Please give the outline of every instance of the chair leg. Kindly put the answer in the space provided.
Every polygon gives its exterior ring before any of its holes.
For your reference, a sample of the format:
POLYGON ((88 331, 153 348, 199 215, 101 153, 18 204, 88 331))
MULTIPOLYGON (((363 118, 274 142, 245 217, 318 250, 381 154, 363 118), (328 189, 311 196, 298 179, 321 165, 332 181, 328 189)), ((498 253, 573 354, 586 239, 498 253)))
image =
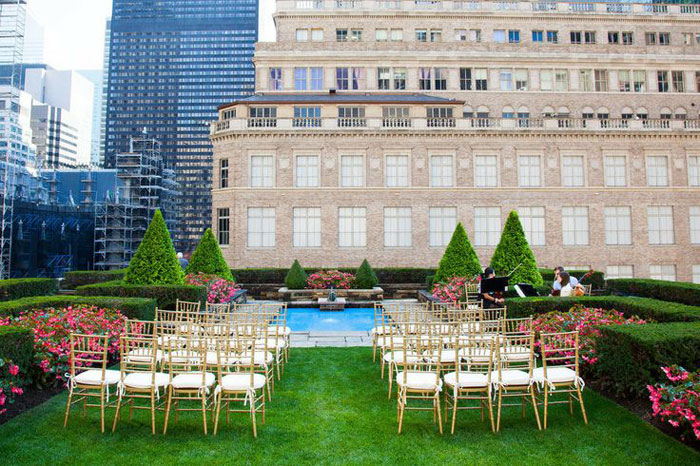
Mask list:
POLYGON ((382 358, 381 365, 381 377, 382 381, 384 379, 385 367, 385 363, 384 358, 382 358))
POLYGON ((104 385, 102 385, 100 391, 100 402, 101 424, 101 433, 104 433, 105 427, 104 417, 105 413, 105 406, 104 404, 105 400, 104 385))
POLYGON ((492 403, 492 399, 491 395, 489 391, 487 391, 487 396, 488 408, 489 416, 492 430, 495 434, 496 430, 494 424, 493 408, 492 403))
POLYGON ((151 413, 152 431, 152 435, 155 435, 156 431, 155 422, 155 389, 153 389, 152 388, 150 400, 151 398, 151 413))
MULTIPOLYGON (((456 418, 458 406, 459 391, 456 388, 456 395, 458 396, 453 396, 452 404, 452 413, 451 434, 453 435, 455 430, 456 418)), ((447 390, 446 393, 445 398, 445 402, 447 405, 447 390)), ((445 409, 447 413, 447 406, 445 406, 445 409)))
POLYGON ((502 389, 503 388, 499 387, 498 392, 498 402, 497 413, 496 432, 500 431, 501 412, 502 406, 502 389))
POLYGON ((443 432, 442 415, 440 401, 439 392, 436 392, 435 396, 434 397, 434 402, 436 409, 438 419, 439 431, 442 436, 443 432))
POLYGON ((536 399, 533 387, 531 386, 530 385, 529 390, 533 407, 535 414, 538 430, 542 430, 542 426, 541 426, 538 408, 536 399))
POLYGON ((168 424, 171 406, 172 400, 172 389, 173 388, 169 387, 165 390, 167 390, 167 398, 165 414, 164 423, 163 435, 166 435, 167 431, 168 424))
POLYGON ((577 384, 576 390, 577 388, 577 393, 582 412, 583 418, 584 418, 584 422, 587 426, 588 422, 588 421, 586 412, 583 399, 581 390, 579 386, 577 384))
POLYGON ((399 403, 400 407, 399 420, 398 433, 401 434, 402 429, 402 425, 405 407, 406 399, 406 392, 404 389, 399 395, 399 403))
POLYGON ((112 432, 114 433, 120 416, 121 404, 122 400, 121 396, 118 396, 115 415, 112 428, 112 432))
POLYGON ((221 402, 223 396, 223 392, 219 392, 215 397, 216 412, 214 416, 214 426, 213 435, 216 436, 218 431, 219 418, 220 414, 221 402))
POLYGON ((546 430, 547 429, 548 417, 548 409, 549 393, 549 389, 547 383, 545 383, 544 390, 544 412, 543 425, 543 429, 546 430))
POLYGON ((207 433, 207 418, 206 411, 207 413, 206 404, 206 394, 202 394, 202 404, 203 424, 203 428, 204 434, 206 437, 207 433))
POLYGON ((261 403, 262 419, 262 425, 265 425, 266 420, 265 403, 264 388, 263 391, 261 399, 261 403))
POLYGON ((255 396, 254 394, 251 401, 250 399, 250 406, 253 432, 254 438, 257 438, 256 414, 255 403, 255 396))

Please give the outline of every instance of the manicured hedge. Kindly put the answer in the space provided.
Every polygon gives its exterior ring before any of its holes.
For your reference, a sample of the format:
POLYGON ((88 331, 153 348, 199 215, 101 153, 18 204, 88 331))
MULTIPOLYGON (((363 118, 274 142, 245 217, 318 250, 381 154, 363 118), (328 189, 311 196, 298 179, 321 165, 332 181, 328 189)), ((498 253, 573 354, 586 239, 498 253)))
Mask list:
POLYGON ((62 289, 73 290, 80 286, 106 282, 122 279, 125 273, 125 269, 118 269, 120 270, 100 271, 74 271, 66 273, 61 284, 62 289))
POLYGON ((533 314, 539 314, 554 311, 567 312, 573 305, 580 304, 590 307, 597 307, 605 309, 613 309, 623 312, 626 316, 636 315, 643 319, 649 319, 660 322, 700 321, 700 307, 662 301, 647 298, 612 296, 584 296, 567 298, 555 297, 540 297, 507 299, 508 317, 526 317, 533 314))
POLYGON ((78 295, 87 296, 110 296, 151 298, 156 300, 159 308, 170 309, 174 309, 176 305, 176 300, 205 302, 207 296, 206 287, 183 285, 125 285, 118 281, 109 282, 78 287, 76 291, 78 295))
POLYGON ((610 292, 652 298, 660 300, 682 303, 690 305, 700 305, 700 285, 691 283, 648 279, 611 279, 606 281, 606 287, 610 292))
MULTIPOLYGON (((285 277, 289 269, 285 268, 250 268, 246 269, 233 269, 232 272, 236 281, 243 284, 281 284, 285 282, 285 277)), ((426 283, 427 276, 435 274, 436 269, 426 268, 421 269, 413 268, 373 268, 380 283, 422 283, 426 283)), ((357 268, 341 268, 337 270, 344 272, 357 273, 357 268)), ((304 268, 307 274, 313 273, 321 269, 319 268, 304 268)))
POLYGON ((25 374, 32 365, 34 356, 33 341, 33 336, 30 330, 7 326, 4 326, 0 328, 0 358, 6 361, 10 360, 19 367, 21 372, 25 374))
POLYGON ((0 280, 0 301, 7 301, 31 296, 54 295, 58 290, 58 283, 56 279, 48 278, 22 278, 18 279, 0 280))
POLYGON ((598 339, 597 350, 598 360, 595 365, 597 378, 603 387, 620 396, 647 397, 646 385, 661 381, 665 378, 660 368, 674 364, 680 365, 690 370, 694 370, 700 367, 700 321, 691 323, 673 323, 601 327, 602 336, 598 339))
MULTIPOLYGON (((605 277, 603 272, 596 271, 589 277, 582 281, 583 284, 592 284, 593 289, 605 289, 605 277)), ((553 269, 546 269, 540 268, 540 272, 546 285, 549 285, 551 290, 551 285, 554 280, 554 274, 553 269)), ((587 273, 589 270, 566 270, 570 275, 578 279, 587 273)))
POLYGON ((98 297, 82 296, 56 295, 58 296, 38 297, 30 297, 17 300, 4 302, 0 303, 0 317, 11 316, 17 316, 23 311, 52 307, 62 307, 81 304, 88 305, 92 305, 103 308, 114 309, 118 309, 126 316, 130 318, 144 320, 154 320, 156 304, 155 299, 141 298, 98 297))

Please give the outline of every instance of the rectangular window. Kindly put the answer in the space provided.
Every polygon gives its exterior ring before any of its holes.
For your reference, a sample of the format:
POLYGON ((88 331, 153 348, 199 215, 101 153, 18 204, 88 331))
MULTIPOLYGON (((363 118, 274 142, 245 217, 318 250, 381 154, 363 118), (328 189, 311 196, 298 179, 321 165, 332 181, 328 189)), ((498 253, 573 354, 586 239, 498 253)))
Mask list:
POLYGON ((700 284, 700 265, 693 265, 692 268, 692 282, 696 284, 700 284))
POLYGON ((217 208, 218 228, 218 243, 222 246, 229 245, 230 239, 230 223, 229 208, 217 208))
POLYGON ((675 240, 673 218, 673 211, 671 206, 649 206, 647 210, 648 239, 650 244, 673 244, 675 240))
POLYGON ((319 67, 311 67, 310 70, 311 79, 310 80, 310 90, 323 90, 324 86, 323 81, 323 68, 319 67))
POLYGON ((440 68, 434 68, 434 90, 447 90, 447 70, 440 68))
POLYGON ((454 186, 453 161, 453 157, 450 155, 432 155, 430 158, 430 185, 433 187, 450 187, 454 186))
POLYGON ((472 90, 472 68, 460 68, 460 90, 472 90))
POLYGON ((632 265, 608 265, 606 271, 606 279, 630 278, 634 278, 634 271, 632 265))
POLYGON ((518 30, 508 30, 508 42, 511 43, 519 43, 520 41, 520 31, 518 30))
POLYGON ((388 41, 388 35, 389 37, 388 30, 386 29, 376 29, 375 32, 375 40, 381 42, 388 41))
POLYGON ((608 70, 594 70, 595 86, 595 92, 608 92, 608 70))
POLYGON ((323 29, 312 29, 311 32, 311 38, 312 42, 319 42, 323 41, 323 29))
POLYGON ((321 208, 293 208, 293 247, 298 248, 317 248, 321 246, 321 208))
POLYGON ((458 42, 466 42, 468 39, 468 31, 465 29, 456 29, 454 30, 455 36, 455 41, 458 42))
POLYGON ((412 232, 411 211, 411 207, 388 207, 384 209, 384 247, 411 247, 412 239, 412 232))
POLYGON ((566 187, 581 187, 585 185, 584 166, 584 156, 562 156, 562 185, 566 187))
POLYGON ((581 31, 571 31, 570 34, 570 40, 571 44, 581 44, 582 42, 582 35, 581 31))
POLYGON ((657 76, 658 92, 668 92, 669 90, 669 84, 668 71, 657 71, 657 76))
POLYGON ((229 184, 229 159, 220 159, 220 179, 219 188, 228 188, 229 184))
POLYGON ((402 41, 403 39, 403 29, 391 29, 390 34, 391 41, 402 41))
POLYGON ((519 217, 528 242, 532 246, 543 246, 546 244, 545 225, 545 207, 521 207, 517 209, 519 217))
POLYGON ((675 265, 650 265, 649 269, 650 271, 650 278, 655 280, 676 281, 676 269, 675 265))
POLYGON ((689 186, 694 187, 700 187, 700 156, 690 156, 688 159, 688 178, 689 186))
POLYGON ((493 33, 493 42, 496 43, 505 43, 506 39, 506 31, 504 30, 494 30, 493 33))
POLYGON ((514 74, 515 82, 515 89, 518 91, 524 91, 528 90, 528 70, 522 69, 516 69, 514 74))
POLYGON ((282 68, 269 68, 269 90, 282 90, 282 68))
POLYGON ((659 45, 666 46, 670 45, 671 43, 670 37, 670 33, 666 32, 660 32, 658 35, 658 39, 659 45))
POLYGON ((632 88, 630 72, 629 70, 618 70, 618 74, 619 92, 631 92, 632 88))
POLYGON ((470 29, 470 41, 476 43, 480 43, 482 39, 481 30, 482 29, 470 29))
POLYGON ((430 90, 432 85, 431 72, 431 68, 419 68, 418 71, 419 77, 418 75, 419 89, 422 90, 430 90))
POLYGON ((340 42, 344 42, 348 40, 348 30, 346 29, 336 29, 336 41, 340 42))
POLYGON ((633 45, 634 43, 634 36, 633 32, 622 32, 621 34, 622 40, 622 44, 625 45, 633 45))
POLYGON ((406 68, 393 68, 393 78, 394 90, 406 90, 406 83, 407 73, 406 68))
POLYGON ((320 187, 319 178, 319 157, 315 155, 296 156, 295 179, 295 186, 304 188, 313 187, 320 187))
POLYGON ((626 186, 626 158, 623 156, 606 156, 604 162, 605 178, 606 186, 611 187, 622 187, 626 186))
POLYGON ((559 69, 560 70, 554 70, 554 76, 555 80, 554 83, 556 91, 568 91, 568 71, 559 69))
POLYGON ((453 108, 449 107, 429 107, 426 109, 427 125, 429 127, 453 127, 455 123, 453 112, 453 108))
POLYGON ((360 187, 364 186, 364 157, 360 155, 341 155, 340 180, 341 187, 360 187))
POLYGON ((548 43, 557 44, 558 42, 558 31, 553 30, 549 30, 546 34, 547 41, 548 43))
POLYGON ((366 208, 362 207, 339 207, 339 247, 366 247, 366 208))
POLYGON ((540 43, 544 41, 544 34, 542 30, 532 30, 532 42, 540 42, 540 43))
POLYGON ((553 79, 553 70, 544 69, 540 71, 540 91, 551 91, 553 88, 552 77, 553 79))
POLYGON ((364 82, 365 78, 365 70, 360 68, 336 68, 336 85, 338 90, 356 90, 365 88, 364 82))
POLYGON ((513 70, 509 69, 502 69, 499 71, 500 81, 500 89, 503 91, 513 91, 513 70))
POLYGON ((431 30, 430 33, 429 38, 430 36, 430 42, 440 42, 442 37, 441 34, 442 34, 440 29, 436 29, 438 30, 431 30))
POLYGON ((448 244, 456 227, 457 219, 457 211, 456 207, 431 207, 429 210, 429 247, 444 247, 448 244))
POLYGON ((274 184, 274 160, 273 156, 251 156, 250 161, 251 165, 250 180, 250 187, 272 187, 274 184))
POLYGON ((383 119, 383 123, 382 123, 384 127, 411 127, 411 121, 409 117, 410 107, 382 107, 383 119))
POLYGON ((308 29, 297 29, 296 32, 296 41, 299 42, 304 42, 308 41, 309 36, 308 32, 309 33, 308 29))
POLYGON ((632 245, 631 211, 630 207, 620 206, 622 207, 606 207, 604 211, 605 222, 606 245, 632 245))
POLYGON ((592 92, 594 89, 593 78, 593 74, 592 70, 579 70, 579 90, 586 92, 592 92))
POLYGON ((500 207, 474 207, 474 221, 475 229, 474 244, 477 246, 493 246, 497 245, 501 234, 501 211, 500 207))
POLYGON ((611 44, 618 44, 620 39, 619 32, 615 31, 609 31, 608 34, 608 43, 611 44))
POLYGON ((584 36, 584 42, 587 44, 595 44, 596 42, 596 35, 595 31, 585 31, 584 36))
POLYGON ((350 40, 355 41, 361 41, 362 39, 362 35, 363 31, 360 29, 351 29, 350 34, 350 40))
POLYGON ((478 68, 474 70, 475 90, 485 91, 488 90, 488 84, 487 86, 488 78, 488 70, 484 68, 478 68))
POLYGON ((321 107, 294 107, 293 110, 294 114, 293 123, 293 127, 322 127, 321 112, 321 107))
POLYGON ((646 71, 640 70, 636 70, 633 72, 634 86, 634 92, 646 92, 646 71))
POLYGON ((537 187, 541 186, 541 173, 540 156, 521 156, 518 157, 518 178, 520 187, 537 187))
POLYGON ((303 67, 297 67, 294 69, 295 83, 295 90, 300 91, 307 90, 307 84, 308 86, 307 77, 307 68, 303 67))
POLYGON ((700 244, 700 206, 691 206, 689 209, 689 220, 690 236, 690 240, 691 244, 700 244))
POLYGON ((647 183, 649 187, 663 187, 669 185, 668 174, 668 158, 665 156, 648 156, 646 159, 647 183))
POLYGON ((366 126, 365 113, 365 107, 338 107, 338 127, 362 127, 366 126))
POLYGON ((423 29, 416 29, 415 32, 416 37, 416 41, 421 42, 427 42, 428 34, 427 30, 423 29))
POLYGON ((568 246, 580 246, 589 244, 589 219, 587 207, 562 207, 562 223, 563 245, 568 246))
POLYGON ((270 248, 275 246, 275 208, 269 208, 251 207, 247 209, 247 246, 250 248, 270 248))
POLYGON ((657 37, 656 33, 652 32, 648 32, 646 33, 645 34, 645 41, 646 45, 656 45, 657 41, 657 37))
POLYGON ((377 71, 377 88, 380 90, 391 90, 391 68, 381 67, 377 71))
POLYGON ((498 187, 498 160, 496 155, 477 155, 475 158, 474 182, 476 187, 498 187))
POLYGON ((386 155, 386 170, 385 174, 387 187, 409 187, 409 157, 406 155, 386 155))
POLYGON ((684 77, 683 71, 671 71, 672 76, 673 92, 685 92, 684 77))

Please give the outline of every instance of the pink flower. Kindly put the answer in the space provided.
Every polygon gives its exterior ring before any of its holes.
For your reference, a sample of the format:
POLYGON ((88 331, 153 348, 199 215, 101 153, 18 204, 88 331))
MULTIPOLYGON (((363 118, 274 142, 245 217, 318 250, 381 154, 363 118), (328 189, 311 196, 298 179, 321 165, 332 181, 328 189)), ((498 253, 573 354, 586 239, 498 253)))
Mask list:
POLYGON ((9 365, 9 369, 8 367, 9 372, 11 375, 16 376, 19 372, 19 367, 16 365, 9 365))
POLYGON ((11 392, 14 394, 18 395, 22 395, 23 394, 23 390, 22 388, 16 387, 12 386, 14 387, 11 387, 11 392))

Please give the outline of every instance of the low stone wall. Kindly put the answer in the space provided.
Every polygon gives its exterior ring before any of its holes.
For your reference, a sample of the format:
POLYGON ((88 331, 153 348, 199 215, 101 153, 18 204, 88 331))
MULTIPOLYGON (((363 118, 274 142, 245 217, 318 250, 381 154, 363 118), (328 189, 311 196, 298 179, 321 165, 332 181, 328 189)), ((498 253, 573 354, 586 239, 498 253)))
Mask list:
MULTIPOLYGON (((379 284, 383 291, 382 298, 362 299, 362 301, 372 301, 378 299, 417 299, 419 291, 425 288, 425 284, 411 283, 404 284, 379 284)), ((261 284, 241 283, 242 288, 248 289, 248 297, 256 299, 267 300, 285 300, 280 290, 285 286, 282 284, 261 284)), ((328 290, 314 290, 318 292, 326 291, 322 298, 328 295, 328 290)), ((340 290, 336 290, 336 296, 344 296, 338 293, 340 290)), ((352 291, 363 291, 361 290, 349 290, 352 291)))
MULTIPOLYGON (((319 299, 328 297, 330 290, 324 289, 316 289, 290 290, 285 287, 278 289, 282 301, 290 302, 303 301, 315 301, 319 299)), ((337 297, 341 298, 345 298, 349 301, 378 301, 384 299, 384 290, 378 286, 372 289, 338 289, 334 290, 337 297)))

